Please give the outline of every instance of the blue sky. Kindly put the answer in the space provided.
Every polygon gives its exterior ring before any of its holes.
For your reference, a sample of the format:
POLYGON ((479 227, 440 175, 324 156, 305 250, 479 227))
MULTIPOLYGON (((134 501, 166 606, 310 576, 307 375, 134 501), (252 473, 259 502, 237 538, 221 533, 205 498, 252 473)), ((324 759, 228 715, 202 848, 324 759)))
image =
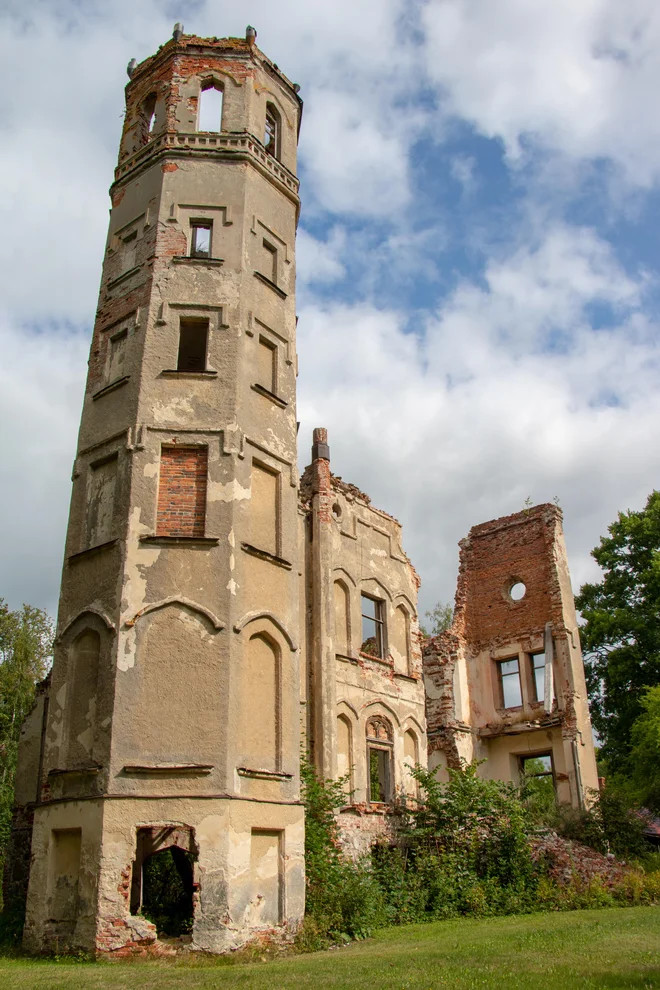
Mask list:
POLYGON ((137 2, 90 0, 5 0, 0 18, 6 98, 0 110, 3 152, 0 157, 3 291, 0 301, 0 375, 2 539, 0 593, 14 606, 26 601, 55 610, 73 458, 107 222, 108 194, 119 139, 127 61, 145 58, 169 37, 175 19, 199 35, 243 35, 247 22, 256 25, 259 45, 300 86, 305 105, 300 150, 303 209, 298 245, 300 462, 305 462, 314 425, 329 428, 333 470, 368 491, 375 503, 403 521, 405 547, 422 576, 422 608, 454 597, 458 542, 473 524, 557 497, 562 504, 574 586, 598 574, 588 552, 619 509, 640 507, 659 478, 658 254, 660 151, 660 7, 652 0, 343 0, 137 2))

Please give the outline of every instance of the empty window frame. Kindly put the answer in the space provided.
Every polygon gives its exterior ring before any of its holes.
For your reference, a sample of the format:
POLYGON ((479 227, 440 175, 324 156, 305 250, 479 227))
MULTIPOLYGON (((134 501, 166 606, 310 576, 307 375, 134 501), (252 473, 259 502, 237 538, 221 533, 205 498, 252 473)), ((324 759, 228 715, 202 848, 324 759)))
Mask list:
POLYGON ((208 451, 206 447, 170 447, 162 446, 161 453, 156 534, 160 536, 191 537, 203 537, 205 532, 208 451))
POLYGON ((369 802, 389 802, 393 795, 393 735, 391 723, 385 718, 381 716, 374 716, 368 720, 366 728, 367 746, 368 798, 369 802))
POLYGON ((206 364, 209 326, 208 320, 195 320, 181 319, 180 324, 179 345, 177 363, 177 370, 185 372, 202 372, 206 370, 206 364))
POLYGON ((146 144, 151 138, 156 129, 157 123, 156 111, 157 93, 151 93, 145 99, 142 104, 140 115, 142 143, 146 144))
POLYGON ((267 103, 266 110, 264 137, 264 145, 266 152, 279 160, 280 154, 281 120, 279 113, 272 103, 267 103))
POLYGON ((212 221, 193 221, 191 224, 191 233, 190 256, 196 258, 211 258, 212 231, 212 221))
POLYGON ((516 657, 498 662, 498 668, 500 688, 502 706, 504 709, 522 707, 522 694, 520 674, 520 665, 519 658, 516 657))
POLYGON ((257 383, 273 394, 277 394, 277 346, 263 336, 259 336, 258 344, 257 369, 257 383))
POLYGON ((199 100, 197 127, 197 132, 220 132, 222 128, 223 96, 223 91, 219 84, 211 83, 201 89, 199 100))
POLYGON ((265 269, 263 273, 274 283, 277 284, 278 276, 278 256, 277 248, 267 240, 263 238, 264 260, 264 265, 265 269))
POLYGON ((385 636, 384 601, 362 594, 361 599, 362 629, 362 641, 360 652, 379 658, 384 658, 385 636))
POLYGON ((540 800, 546 802, 555 800, 555 786, 553 762, 551 753, 544 753, 531 756, 520 757, 521 782, 524 796, 534 801, 540 800))

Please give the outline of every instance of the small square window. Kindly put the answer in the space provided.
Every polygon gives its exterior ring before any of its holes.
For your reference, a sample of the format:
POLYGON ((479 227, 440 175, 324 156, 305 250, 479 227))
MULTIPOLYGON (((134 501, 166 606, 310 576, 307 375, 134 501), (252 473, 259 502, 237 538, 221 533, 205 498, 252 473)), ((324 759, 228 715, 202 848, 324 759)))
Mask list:
POLYGON ((202 372, 206 370, 206 361, 208 330, 208 321, 181 320, 179 346, 177 365, 177 371, 202 372))
POLYGON ((211 258, 211 241, 212 223, 208 223, 193 223, 191 226, 192 233, 191 240, 191 257, 202 258, 211 258))
POLYGON ((498 662, 502 701, 504 709, 522 707, 522 692, 521 688, 519 659, 517 657, 498 662))
POLYGON ((384 654, 384 602, 366 595, 361 595, 362 621, 362 642, 360 652, 379 658, 383 658, 384 654))

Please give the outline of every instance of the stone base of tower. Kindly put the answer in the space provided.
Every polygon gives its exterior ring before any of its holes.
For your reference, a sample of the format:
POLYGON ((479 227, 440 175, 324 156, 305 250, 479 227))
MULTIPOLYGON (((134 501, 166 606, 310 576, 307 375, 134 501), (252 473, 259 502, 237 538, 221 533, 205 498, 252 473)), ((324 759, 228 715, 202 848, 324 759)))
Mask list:
POLYGON ((172 799, 122 797, 47 805, 36 808, 33 835, 33 864, 30 879, 23 947, 31 953, 82 951, 91 955, 142 953, 158 949, 156 927, 141 914, 143 864, 152 857, 171 850, 191 864, 192 949, 215 953, 228 952, 259 938, 284 939, 297 929, 304 915, 304 811, 301 805, 183 796, 172 799))

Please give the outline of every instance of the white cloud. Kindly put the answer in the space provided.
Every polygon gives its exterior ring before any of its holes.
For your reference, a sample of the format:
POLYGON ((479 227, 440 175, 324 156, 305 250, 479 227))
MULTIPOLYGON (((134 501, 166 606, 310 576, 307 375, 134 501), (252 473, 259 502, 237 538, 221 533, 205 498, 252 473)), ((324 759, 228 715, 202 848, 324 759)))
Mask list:
POLYGON ((314 237, 302 227, 298 231, 296 242, 296 266, 298 287, 316 284, 329 284, 342 279, 347 272, 342 258, 346 251, 346 230, 340 227, 334 227, 323 241, 314 237))
POLYGON ((484 135, 501 138, 512 161, 521 156, 526 138, 576 158, 606 157, 619 164, 634 183, 649 184, 660 175, 660 118, 656 109, 660 72, 657 53, 660 42, 660 8, 654 0, 554 0, 550 4, 518 0, 429 0, 422 10, 427 71, 444 96, 446 110, 472 122, 484 135))

